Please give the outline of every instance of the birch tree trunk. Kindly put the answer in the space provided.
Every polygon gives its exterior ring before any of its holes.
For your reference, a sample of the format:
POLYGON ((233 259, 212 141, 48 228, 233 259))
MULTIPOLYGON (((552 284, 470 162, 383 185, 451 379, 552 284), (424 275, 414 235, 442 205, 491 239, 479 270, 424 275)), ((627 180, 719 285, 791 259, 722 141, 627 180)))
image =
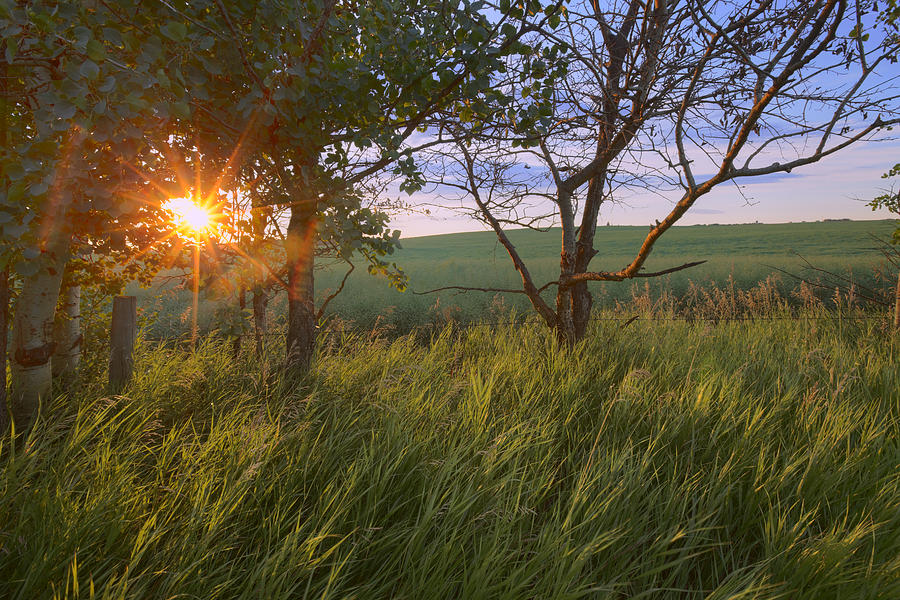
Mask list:
POLYGON ((316 318, 314 300, 314 254, 317 232, 316 214, 317 204, 315 197, 294 204, 291 208, 291 216, 287 230, 285 246, 288 278, 288 324, 286 344, 286 366, 289 371, 299 375, 305 374, 310 368, 316 340, 316 318))
POLYGON ((63 288, 59 306, 61 310, 56 316, 55 321, 54 340, 55 348, 52 360, 52 375, 70 381, 77 375, 82 353, 83 337, 81 326, 81 285, 70 285, 63 288))
POLYGON ((51 358, 55 349, 53 338, 55 314, 68 252, 68 237, 61 235, 47 248, 51 257, 50 264, 42 268, 35 274, 24 279, 22 291, 17 300, 13 325, 13 354, 12 359, 10 401, 12 414, 19 428, 26 427, 35 417, 42 402, 49 397, 52 381, 51 358))

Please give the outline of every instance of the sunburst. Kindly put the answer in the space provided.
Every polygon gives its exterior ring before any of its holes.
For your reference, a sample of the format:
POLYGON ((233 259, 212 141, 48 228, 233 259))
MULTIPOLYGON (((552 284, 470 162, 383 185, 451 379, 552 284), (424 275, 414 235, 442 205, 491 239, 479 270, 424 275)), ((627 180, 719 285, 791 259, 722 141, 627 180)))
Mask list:
POLYGON ((179 236, 188 241, 199 243, 215 235, 218 226, 222 219, 222 213, 219 207, 206 205, 185 197, 169 199, 161 205, 163 209, 171 213, 173 223, 179 236))

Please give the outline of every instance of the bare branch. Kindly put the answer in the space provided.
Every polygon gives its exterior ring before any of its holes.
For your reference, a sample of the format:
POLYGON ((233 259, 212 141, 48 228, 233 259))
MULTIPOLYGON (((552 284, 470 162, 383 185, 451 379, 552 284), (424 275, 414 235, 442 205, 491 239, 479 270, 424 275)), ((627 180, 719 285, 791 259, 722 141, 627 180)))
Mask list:
POLYGON ((342 292, 349 277, 355 269, 355 264, 351 261, 346 261, 349 266, 349 268, 344 275, 340 284, 336 290, 328 296, 325 299, 319 309, 316 316, 316 320, 319 321, 323 318, 325 311, 330 302, 342 292))
POLYGON ((687 263, 659 271, 653 272, 641 272, 630 274, 625 269, 615 272, 593 272, 579 273, 567 278, 564 282, 560 283, 560 287, 569 287, 583 281, 622 281, 626 279, 637 278, 650 278, 657 277, 691 268, 706 263, 706 260, 687 263))

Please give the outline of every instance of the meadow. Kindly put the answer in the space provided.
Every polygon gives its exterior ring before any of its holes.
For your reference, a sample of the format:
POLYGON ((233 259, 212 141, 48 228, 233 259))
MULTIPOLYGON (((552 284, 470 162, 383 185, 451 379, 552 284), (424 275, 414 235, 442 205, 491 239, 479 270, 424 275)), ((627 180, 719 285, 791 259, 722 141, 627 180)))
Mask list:
POLYGON ((871 318, 838 320, 820 311, 795 319, 774 313, 751 321, 687 322, 649 313, 626 327, 614 321, 596 321, 586 341, 566 351, 540 326, 446 328, 425 343, 415 335, 388 337, 335 328, 325 330, 313 372, 300 381, 279 375, 278 347, 261 359, 246 351, 234 360, 229 343, 209 337, 195 353, 148 341, 141 344, 135 379, 122 396, 105 396, 101 370, 88 370, 79 388, 60 394, 21 443, 0 442, 0 598, 182 598, 727 599, 888 599, 900 597, 900 339, 871 318))
MULTIPOLYGON (((711 258, 705 270, 604 294, 587 338, 570 350, 514 304, 488 296, 486 313, 432 307, 435 298, 389 292, 374 278, 358 278, 322 330, 312 372, 293 380, 281 371, 283 347, 277 322, 261 357, 247 343, 236 357, 228 335, 206 335, 195 352, 141 332, 134 379, 119 396, 106 392, 106 348, 90 330, 81 379, 57 391, 32 430, 0 441, 0 598, 90 598, 549 599, 896 599, 900 595, 900 335, 890 329, 887 313, 867 310, 845 292, 824 295, 772 276, 769 267, 791 256, 777 237, 816 264, 874 279, 870 222, 682 228, 657 255, 657 267, 695 258, 711 258), (397 298, 412 299, 409 334, 390 308, 397 298), (378 314, 373 330, 360 327, 363 305, 378 314)), ((500 277, 504 256, 486 256, 487 233, 407 240, 400 257, 415 287, 457 277, 473 283, 500 277)), ((518 232, 516 244, 537 256, 546 249, 530 244, 543 234, 518 232)), ((636 235, 636 228, 612 228, 610 235, 636 235)))
MULTIPOLYGON (((706 260, 704 265, 657 279, 632 282, 592 284, 598 306, 608 308, 630 303, 637 294, 658 299, 666 295, 684 297, 697 288, 732 288, 748 290, 771 276, 779 293, 790 299, 800 283, 776 270, 781 269, 815 280, 822 275, 808 270, 806 262, 882 291, 889 297, 896 280, 877 248, 875 237, 886 238, 897 225, 893 220, 839 221, 782 224, 706 225, 675 227, 660 239, 647 265, 647 270, 660 270, 689 261, 706 260)), ((361 330, 386 326, 401 334, 423 326, 441 326, 450 320, 462 323, 480 322, 511 310, 526 314, 530 306, 522 295, 448 291, 420 296, 420 292, 450 285, 503 288, 521 287, 507 254, 491 231, 403 239, 401 250, 391 257, 409 276, 409 289, 403 292, 389 288, 385 279, 368 275, 362 265, 349 277, 346 288, 329 306, 328 315, 356 325, 361 330)), ((169 287, 144 290, 133 287, 128 291, 139 296, 139 304, 151 317, 147 334, 159 339, 186 335, 189 325, 190 292, 169 287)), ((543 232, 520 230, 510 232, 510 238, 527 262, 537 282, 546 282, 558 277, 559 230, 543 232)), ((647 228, 632 226, 599 227, 595 269, 619 269, 630 261, 647 228)), ((341 268, 325 269, 317 273, 316 286, 320 300, 338 287, 344 272, 341 268)), ((221 302, 206 299, 201 308, 201 323, 205 330, 213 329, 221 302)), ((277 324, 286 312, 283 295, 272 302, 272 320, 277 324)), ((833 295, 833 289, 815 291, 824 300, 833 295)))

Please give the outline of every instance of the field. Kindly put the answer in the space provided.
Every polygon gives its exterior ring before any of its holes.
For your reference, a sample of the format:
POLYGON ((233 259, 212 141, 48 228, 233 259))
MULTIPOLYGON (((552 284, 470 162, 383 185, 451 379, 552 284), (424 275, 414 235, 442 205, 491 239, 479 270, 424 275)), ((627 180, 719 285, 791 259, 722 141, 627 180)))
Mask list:
MULTIPOLYGON (((660 239, 646 269, 659 270, 689 261, 708 260, 704 265, 652 281, 592 284, 599 306, 614 307, 617 302, 630 302, 635 293, 659 298, 664 293, 683 296, 691 286, 752 288, 772 274, 779 275, 774 283, 782 296, 790 297, 798 282, 776 272, 776 268, 815 278, 817 274, 806 271, 803 258, 815 266, 847 275, 862 284, 883 289, 895 282, 879 278, 884 261, 872 236, 887 237, 896 226, 896 221, 840 221, 767 225, 763 224, 676 227, 660 239)), ((388 287, 385 280, 370 276, 361 267, 351 276, 344 292, 330 305, 329 314, 355 323, 361 329, 371 329, 376 323, 402 333, 423 325, 441 324, 450 319, 465 323, 493 318, 492 313, 514 309, 523 315, 530 307, 522 296, 484 293, 475 292, 416 295, 420 292, 448 285, 513 288, 520 287, 508 257, 492 232, 478 232, 404 239, 402 249, 392 257, 409 276, 409 290, 401 293, 388 287)), ((159 338, 183 335, 188 329, 189 295, 183 291, 132 291, 140 296, 140 306, 155 313, 150 335, 159 338)), ((512 231, 510 236, 540 283, 558 277, 559 251, 559 230, 546 232, 512 231)), ((614 226, 599 228, 599 252, 593 263, 597 269, 618 269, 628 263, 647 228, 614 226)), ((326 270, 317 275, 317 289, 321 298, 337 287, 344 272, 338 270, 326 270)), ((206 301, 203 306, 201 322, 209 329, 217 303, 206 301)), ((273 321, 283 318, 284 306, 277 301, 273 305, 273 321)), ((819 290, 820 296, 829 297, 828 290, 819 290)))
POLYGON ((544 329, 533 327, 447 329, 425 344, 415 336, 391 338, 328 329, 313 373, 299 382, 278 375, 277 358, 231 357, 229 344, 209 339, 193 354, 162 345, 142 344, 135 381, 120 398, 103 395, 101 369, 90 370, 78 390, 60 395, 24 443, 0 442, 0 598, 173 598, 735 599, 894 599, 900 597, 900 341, 871 320, 838 320, 816 313, 799 320, 774 318, 740 322, 671 321, 648 316, 627 327, 598 320, 584 343, 571 350, 560 349, 544 329))
MULTIPOLYGON (((178 335, 184 295, 163 298, 157 307, 166 318, 141 333, 134 381, 117 397, 105 391, 107 351, 88 314, 87 349, 80 381, 58 391, 35 427, 15 443, 0 436, 0 598, 92 598, 522 599, 897 599, 900 593, 900 334, 890 331, 886 311, 864 310, 847 291, 817 296, 787 279, 771 277, 773 266, 801 272, 792 248, 816 265, 882 286, 869 233, 886 234, 892 223, 876 222, 678 228, 654 256, 654 269, 701 257, 711 261, 697 270, 644 286, 606 286, 597 290, 601 305, 584 341, 568 350, 511 299, 468 295, 435 297, 391 292, 373 277, 356 277, 321 332, 314 369, 302 379, 289 379, 281 369, 283 344, 277 321, 262 357, 248 346, 235 357, 229 336, 205 335, 195 353, 153 334, 178 335)), ((487 233, 409 239, 397 259, 409 270, 413 290, 453 283, 512 285, 514 280, 487 233)), ((551 275, 553 233, 517 232, 513 240, 551 275)), ((640 228, 609 228, 609 262, 621 265, 620 243, 640 234, 640 228)), ((141 300, 146 319, 153 307, 152 289, 141 300)))
MULTIPOLYGON (((817 267, 848 274, 869 285, 878 285, 872 273, 883 260, 871 235, 887 236, 897 226, 895 221, 882 221, 828 222, 766 225, 761 224, 675 227, 661 238, 645 268, 652 272, 696 260, 707 260, 707 264, 653 281, 591 284, 600 305, 608 307, 629 300, 636 291, 643 292, 647 286, 654 297, 666 292, 683 296, 691 282, 699 286, 735 284, 740 289, 751 288, 780 268, 804 276, 804 258, 817 267)), ((508 256, 492 232, 422 237, 405 241, 396 261, 409 273, 411 293, 451 285, 468 285, 478 287, 521 288, 508 256)), ((437 301, 442 308, 457 312, 462 321, 477 320, 494 302, 492 294, 472 292, 462 295, 451 292, 424 296, 396 292, 363 273, 355 273, 344 295, 334 300, 333 313, 369 325, 373 306, 382 310, 383 320, 406 331, 417 315, 428 314, 437 301)), ((560 232, 556 229, 545 233, 529 231, 511 231, 510 238, 525 260, 539 285, 558 277, 560 232)), ((630 262, 647 229, 643 227, 612 226, 598 228, 599 253, 592 264, 598 270, 617 270, 630 262)), ((506 295, 503 302, 524 312, 529 306, 523 297, 506 295)), ((782 275, 778 286, 784 296, 796 286, 796 282, 782 275)), ((322 289, 335 287, 334 276, 322 280, 322 289)))

